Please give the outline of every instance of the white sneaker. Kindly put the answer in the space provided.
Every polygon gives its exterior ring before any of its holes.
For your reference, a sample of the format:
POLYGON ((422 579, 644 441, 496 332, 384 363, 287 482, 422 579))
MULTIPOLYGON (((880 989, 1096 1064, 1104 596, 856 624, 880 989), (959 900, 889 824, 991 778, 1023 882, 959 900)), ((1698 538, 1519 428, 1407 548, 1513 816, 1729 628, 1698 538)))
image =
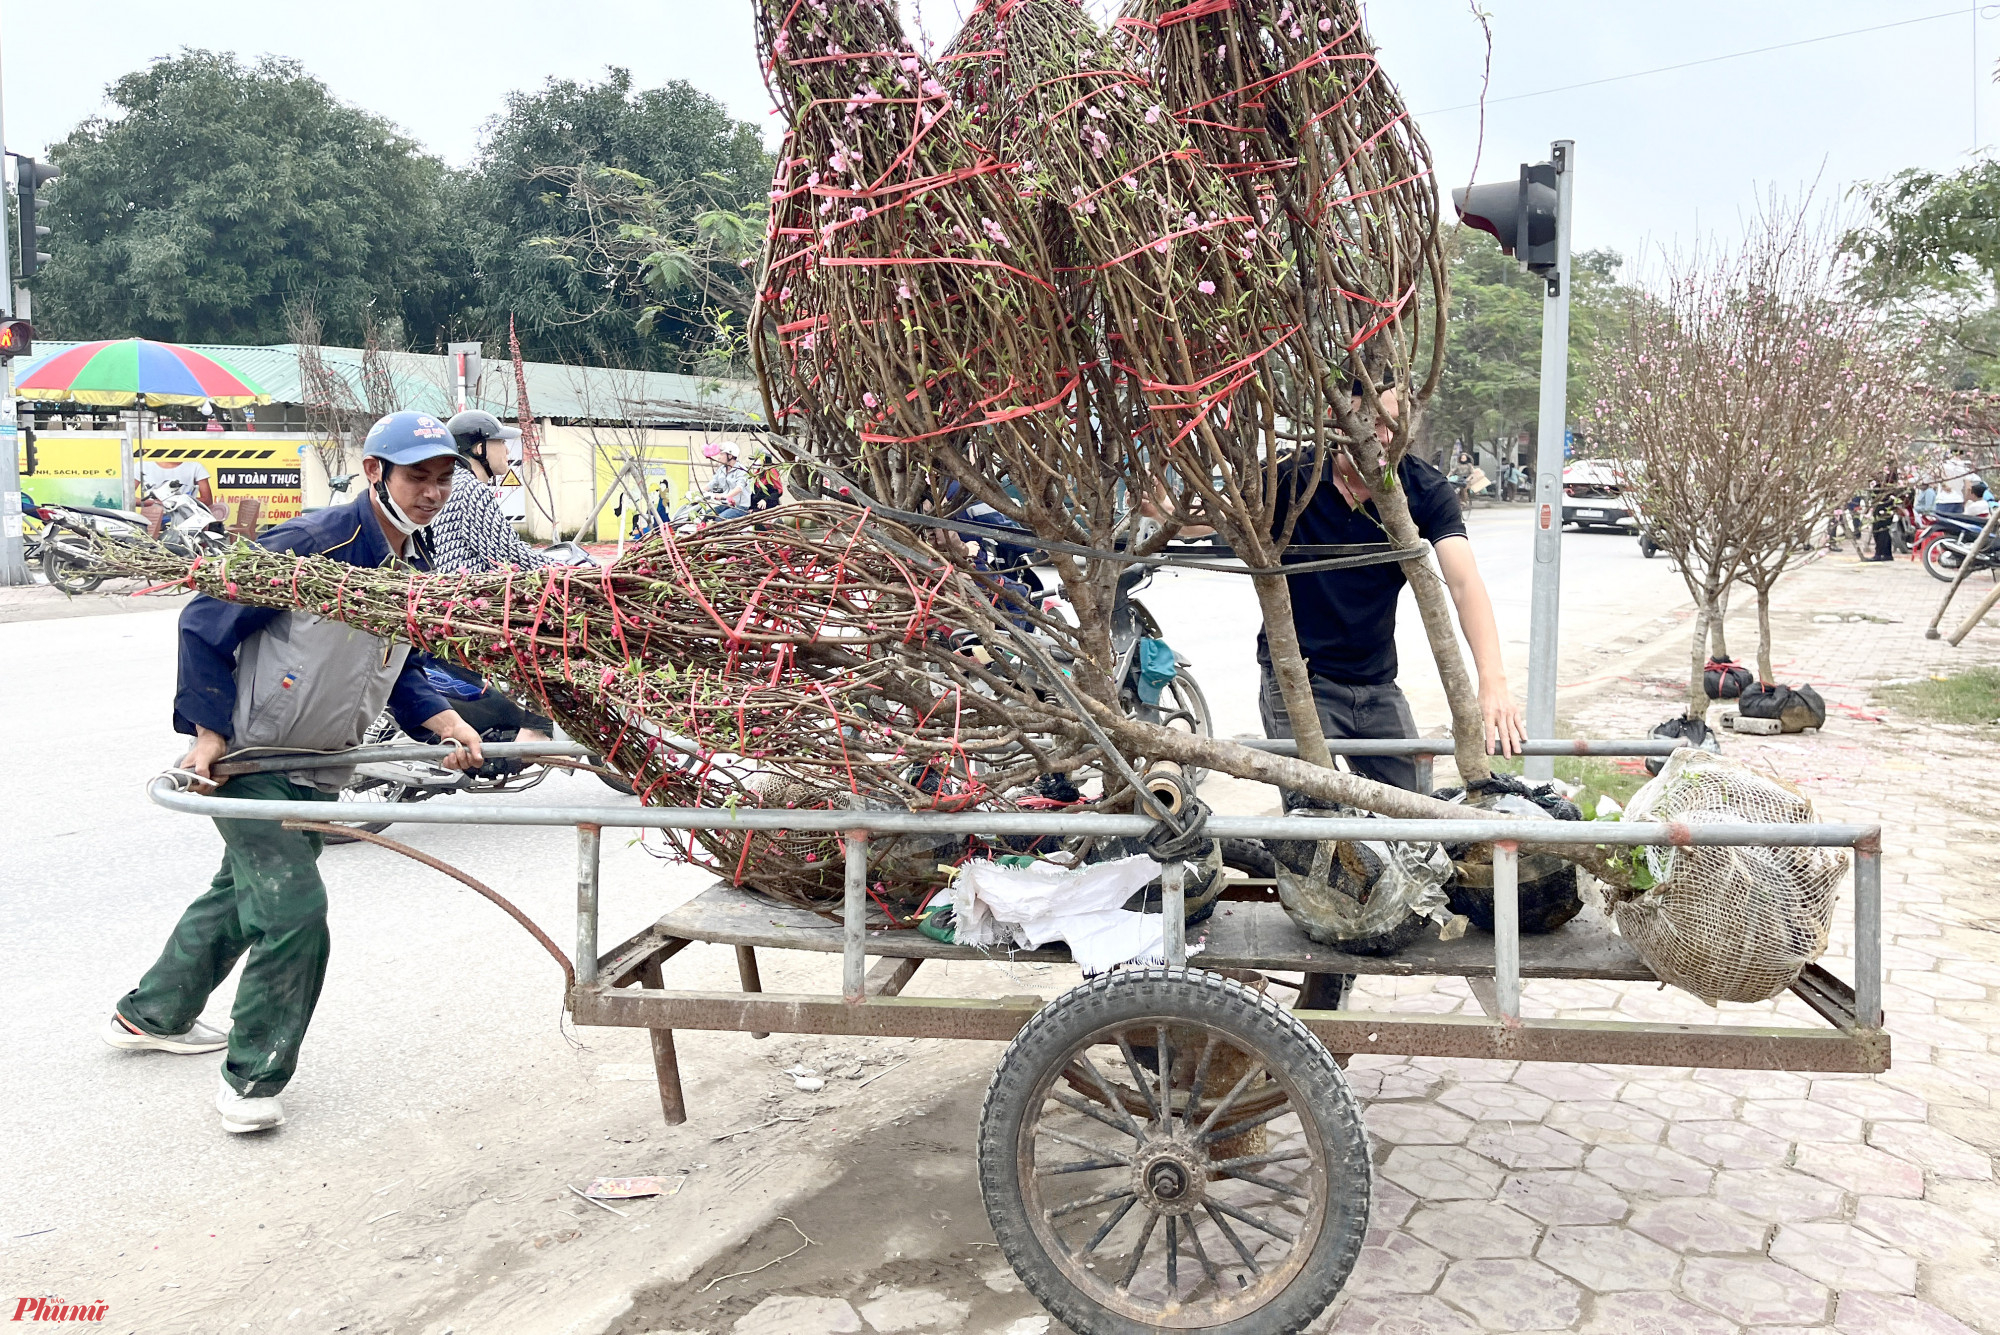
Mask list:
POLYGON ((232 1133, 250 1133, 269 1129, 283 1124, 286 1119, 280 1100, 276 1096, 246 1097, 238 1093, 225 1079, 221 1079, 215 1103, 225 1130, 232 1133))
POLYGON ((113 1047, 125 1050, 154 1050, 180 1054, 194 1054, 214 1052, 227 1047, 228 1034, 196 1020, 184 1033, 170 1036, 155 1035, 136 1026, 115 1010, 102 1032, 103 1039, 113 1047))

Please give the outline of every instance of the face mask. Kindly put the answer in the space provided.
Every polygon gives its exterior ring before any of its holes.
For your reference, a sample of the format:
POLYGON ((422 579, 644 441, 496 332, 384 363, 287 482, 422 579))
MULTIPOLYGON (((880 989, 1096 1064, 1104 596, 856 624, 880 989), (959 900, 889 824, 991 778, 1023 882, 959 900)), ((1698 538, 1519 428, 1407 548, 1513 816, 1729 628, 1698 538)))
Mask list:
POLYGON ((428 526, 412 521, 393 500, 387 487, 385 474, 384 478, 374 484, 374 493, 383 511, 400 534, 406 537, 428 526))

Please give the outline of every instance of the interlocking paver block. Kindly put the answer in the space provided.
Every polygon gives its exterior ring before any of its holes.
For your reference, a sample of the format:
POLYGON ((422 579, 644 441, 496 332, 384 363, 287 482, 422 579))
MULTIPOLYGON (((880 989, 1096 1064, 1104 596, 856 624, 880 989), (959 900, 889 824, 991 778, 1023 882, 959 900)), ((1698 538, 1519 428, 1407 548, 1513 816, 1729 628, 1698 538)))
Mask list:
POLYGON ((1901 1251, 1846 1223, 1830 1222, 1788 1224, 1779 1228, 1770 1246, 1770 1256, 1839 1291, 1860 1291, 1913 1294, 1916 1288, 1917 1262, 1901 1251))
POLYGON ((1542 1232, 1539 1223, 1500 1203, 1491 1201, 1457 1201, 1424 1206, 1411 1217, 1406 1226, 1408 1231, 1454 1259, 1526 1258, 1532 1255, 1542 1232))
POLYGON ((1742 1117, 1745 1122, 1791 1141, 1810 1141, 1824 1143, 1847 1141, 1858 1142, 1862 1139, 1863 1123, 1861 1118, 1832 1106, 1801 1099, 1750 1099, 1744 1105, 1742 1117))
POLYGON ((1660 1196, 1697 1196, 1708 1192, 1713 1176, 1712 1170, 1686 1155, 1665 1146, 1612 1144, 1595 1147, 1586 1157, 1585 1168, 1618 1190, 1660 1196))
POLYGON ((1500 1187, 1505 1175, 1498 1167, 1461 1147, 1453 1146, 1409 1145, 1394 1149, 1380 1171, 1383 1176, 1409 1190, 1422 1199, 1491 1199, 1500 1187))
POLYGON ((1369 1106, 1365 1116, 1365 1125, 1374 1139, 1391 1144, 1453 1145, 1463 1143, 1472 1128, 1471 1120, 1429 1103, 1379 1103, 1369 1106))
POLYGON ((1425 1293, 1434 1287, 1446 1264, 1446 1256, 1400 1229, 1373 1233, 1360 1253, 1349 1282, 1357 1293, 1425 1293))
POLYGON ((1697 1069, 1691 1076, 1696 1081, 1741 1098, 1777 1099, 1805 1098, 1811 1084, 1805 1076, 1787 1072, 1709 1069, 1697 1069))
POLYGON ((1622 1079, 1589 1066, 1573 1066, 1556 1063, 1530 1063, 1524 1065, 1512 1082, 1560 1103, 1587 1100, 1614 1101, 1624 1083, 1622 1079))
POLYGON ((1678 1254, 1698 1253, 1746 1254, 1762 1252, 1770 1225, 1737 1209, 1712 1198, 1682 1198, 1642 1205, 1635 1210, 1629 1226, 1678 1254))
POLYGON ((1788 1159, 1790 1143, 1768 1132, 1732 1120, 1678 1122, 1670 1126, 1667 1135, 1667 1146, 1703 1164, 1718 1168, 1756 1168, 1780 1166, 1788 1159))
POLYGON ((1587 1147, 1563 1132, 1538 1124, 1482 1124, 1467 1138, 1467 1148, 1510 1169, 1541 1169, 1576 1168, 1582 1164, 1587 1147))
POLYGON ((1412 1059, 1413 1066, 1442 1075, 1461 1082, 1506 1081, 1512 1078, 1522 1063, 1512 1061, 1454 1058, 1420 1057, 1412 1059))
POLYGON ((1330 1326, 1323 1327, 1331 1335, 1477 1335, 1483 1329, 1476 1321, 1433 1296, 1393 1295, 1357 1295, 1340 1310, 1330 1326))
POLYGON ((1696 1302, 1741 1323, 1763 1325, 1782 1323, 1809 1325, 1825 1320, 1831 1294, 1825 1287, 1792 1269, 1761 1257, 1755 1260, 1713 1257, 1694 1257, 1685 1262, 1680 1285, 1685 1294, 1696 1302))
POLYGON ((1841 1295, 1834 1328, 1844 1335, 1980 1335, 1976 1331, 1929 1304, 1910 1297, 1856 1292, 1841 1295))
POLYGON ((1671 1289, 1680 1260, 1674 1253, 1627 1228, 1612 1226, 1559 1226, 1551 1229, 1536 1254, 1538 1260, 1574 1279, 1592 1293, 1603 1293, 1627 1290, 1664 1290, 1671 1289))
POLYGON ((1546 1224, 1600 1224, 1617 1222, 1625 1218, 1629 1208, 1624 1198, 1598 1178, 1581 1171, 1558 1170, 1519 1174, 1508 1177, 1499 1194, 1502 1202, 1546 1224))
MULTIPOLYGON (((1735 1324, 1669 1293, 1657 1292, 1630 1292, 1603 1295, 1594 1300, 1590 1318, 1580 1329, 1580 1335, 1736 1335, 1738 1328, 1735 1324)), ((1760 1328, 1758 1335, 1770 1335, 1770 1328, 1760 1328)))
POLYGON ((1736 1111, 1736 1096, 1691 1079, 1669 1081, 1638 1080, 1628 1083, 1619 1096, 1620 1101, 1636 1104, 1673 1121, 1688 1121, 1734 1118, 1736 1111))
POLYGON ((1803 1143, 1796 1148, 1795 1165, 1801 1171, 1855 1193, 1916 1198, 1923 1195, 1923 1172, 1917 1165, 1879 1150, 1860 1145, 1803 1143))
POLYGON ((1493 1121, 1538 1122, 1551 1108, 1552 1100, 1509 1082, 1458 1083, 1439 1095, 1438 1103, 1471 1119, 1493 1121))
POLYGON ((1547 1124, 1580 1140, 1596 1144, 1658 1144, 1664 1136, 1665 1120, 1636 1106, 1612 1100, 1581 1100, 1557 1104, 1548 1115, 1547 1124))
POLYGON ((1837 1216, 1842 1212, 1843 1189, 1790 1169, 1762 1169, 1754 1170, 1723 1170, 1717 1174, 1712 1193, 1714 1198, 1760 1220, 1774 1223, 1837 1216))
POLYGON ((1870 1121, 1893 1120, 1924 1121, 1929 1108, 1922 1099, 1872 1080, 1815 1080, 1810 1095, 1812 1101, 1825 1103, 1870 1121))
POLYGON ((1544 1266, 1529 1260, 1494 1259, 1453 1262, 1438 1290, 1438 1295, 1474 1316, 1488 1331, 1513 1332, 1569 1329, 1581 1316, 1582 1294, 1573 1283, 1544 1266))
POLYGON ((1858 1227, 1928 1262, 1953 1261, 1963 1264, 1977 1264, 1988 1260, 1994 1252, 1993 1242, 1961 1216, 1931 1201, 1892 1197, 1863 1196, 1855 1208, 1854 1221, 1858 1227))
POLYGON ((1872 1146, 1918 1165, 1939 1176, 1985 1180, 1993 1179, 1992 1156, 1933 1126, 1903 1122, 1884 1122, 1871 1128, 1868 1139, 1872 1146))

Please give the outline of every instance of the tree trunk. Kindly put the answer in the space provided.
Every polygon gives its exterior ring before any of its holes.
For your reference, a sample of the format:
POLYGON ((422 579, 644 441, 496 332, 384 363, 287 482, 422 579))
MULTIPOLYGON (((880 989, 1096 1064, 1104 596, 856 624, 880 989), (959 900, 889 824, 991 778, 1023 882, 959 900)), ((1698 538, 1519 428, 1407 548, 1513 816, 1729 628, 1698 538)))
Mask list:
POLYGON ((1725 627, 1731 590, 1727 585, 1721 592, 1717 601, 1717 610, 1710 620, 1709 635, 1709 658, 1720 661, 1728 658, 1725 627))
POLYGON ((1775 675, 1772 662, 1773 646, 1770 613, 1770 588, 1766 585, 1761 584, 1757 587, 1758 635, 1757 664, 1759 682, 1768 685, 1775 683, 1775 675))
MULTIPOLYGON (((1492 777, 1487 755, 1485 725, 1477 688, 1460 652, 1448 590, 1438 571, 1428 559, 1404 563, 1451 714, 1456 766, 1462 785, 1492 777)), ((1400 549, 1415 546, 1422 540, 1409 510, 1407 494, 1400 486, 1390 490, 1370 485, 1370 492, 1391 541, 1400 549)))
POLYGON ((1710 625, 1715 615, 1716 592, 1704 589, 1697 600, 1695 629, 1692 640, 1691 669, 1687 700, 1687 716, 1696 719, 1705 718, 1709 702, 1705 682, 1705 675, 1710 625))
POLYGON ((1287 576, 1259 576, 1252 579, 1260 604, 1273 672, 1285 704, 1294 738, 1298 741, 1300 759, 1310 765, 1332 768, 1333 762, 1320 722, 1308 668, 1304 661, 1293 615, 1287 576))

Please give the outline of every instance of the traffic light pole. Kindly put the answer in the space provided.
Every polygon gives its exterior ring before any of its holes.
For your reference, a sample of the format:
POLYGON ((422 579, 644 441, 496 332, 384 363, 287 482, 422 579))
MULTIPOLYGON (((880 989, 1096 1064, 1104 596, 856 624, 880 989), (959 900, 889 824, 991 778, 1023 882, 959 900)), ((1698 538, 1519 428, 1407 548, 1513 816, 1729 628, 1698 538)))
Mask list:
MULTIPOLYGON (((15 407, 12 358, 0 358, 0 586, 23 586, 33 582, 25 564, 18 452, 18 430, 15 407)), ((0 311, 11 317, 14 311, 14 285, 9 229, 4 223, 4 208, 0 208, 0 311)), ((0 153, 0 165, 12 161, 0 153)), ((0 145, 4 145, 4 129, 0 127, 0 145)), ((4 167, 0 167, 0 178, 4 178, 4 167)))
MULTIPOLYGON (((1529 737, 1555 737, 1561 561, 1564 451, 1567 432, 1567 396, 1571 286, 1571 223, 1575 160, 1575 141, 1564 140, 1553 143, 1551 159, 1558 169, 1559 218, 1557 268, 1549 275, 1544 314, 1535 497, 1527 724, 1529 737)), ((1524 760, 1524 777, 1541 782, 1553 778, 1553 757, 1541 756, 1524 760)))

